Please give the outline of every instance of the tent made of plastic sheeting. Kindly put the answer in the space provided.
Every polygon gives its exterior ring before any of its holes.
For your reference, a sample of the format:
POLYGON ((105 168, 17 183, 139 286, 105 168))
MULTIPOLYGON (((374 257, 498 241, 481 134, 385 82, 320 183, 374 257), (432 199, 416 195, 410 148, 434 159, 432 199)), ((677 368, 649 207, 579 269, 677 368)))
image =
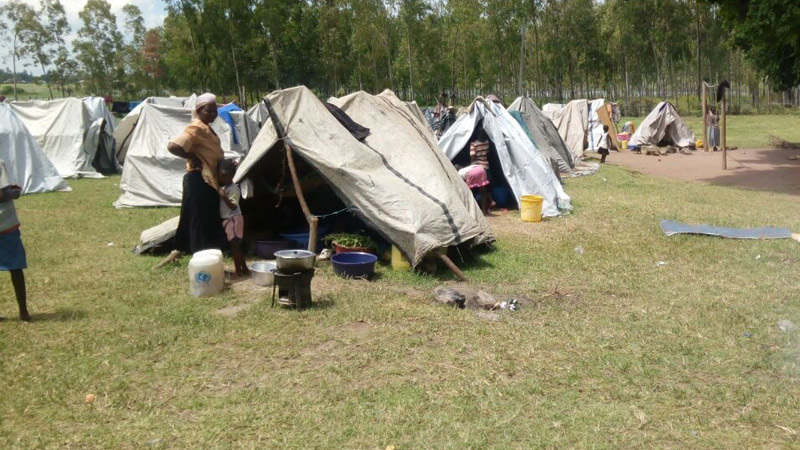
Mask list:
MULTIPOLYGON (((437 155, 429 135, 419 132, 419 125, 405 104, 388 92, 376 97, 361 93, 335 100, 365 126, 374 127, 363 141, 357 140, 309 89, 301 86, 271 93, 264 100, 275 113, 263 126, 250 151, 237 170, 235 181, 240 182, 259 176, 272 157, 279 164, 284 143, 321 176, 348 209, 372 229, 400 249, 414 265, 419 264, 425 255, 435 249, 470 242, 484 242, 492 239, 486 221, 477 219, 474 205, 467 201, 468 195, 449 162, 437 155)), ((252 199, 258 201, 258 191, 252 199)))
POLYGON ((613 148, 619 149, 620 147, 616 137, 617 133, 617 128, 611 118, 607 104, 604 99, 589 100, 589 123, 587 129, 587 150, 597 151, 601 143, 604 132, 603 127, 608 126, 608 132, 613 148))
POLYGON ((23 124, 8 104, 0 103, 0 160, 4 161, 10 180, 22 188, 22 194, 40 193, 54 191, 65 191, 70 189, 23 124))
POLYGON ((645 145, 652 145, 656 146, 664 144, 673 145, 680 147, 692 147, 695 142, 695 134, 682 120, 680 116, 672 104, 667 102, 660 102, 647 116, 629 140, 629 146, 638 147, 645 145))
POLYGON ((226 105, 219 107, 218 111, 221 118, 231 127, 232 135, 231 150, 244 156, 248 151, 259 130, 257 123, 244 111, 237 104, 231 103, 226 105))
POLYGON ((188 98, 174 97, 148 97, 131 110, 119 123, 114 131, 113 136, 116 142, 117 149, 116 154, 117 162, 124 163, 130 142, 130 138, 143 108, 147 105, 156 105, 177 108, 184 108, 184 104, 188 98))
POLYGON ((558 167, 561 172, 570 172, 574 167, 572 156, 558 132, 552 121, 538 108, 530 98, 524 97, 518 97, 508 108, 509 111, 519 111, 526 126, 536 147, 557 163, 558 167))
MULTIPOLYGON (((170 154, 167 149, 167 145, 171 138, 177 137, 192 120, 192 112, 184 107, 176 108, 147 103, 138 111, 136 123, 127 139, 127 148, 120 185, 121 195, 113 205, 118 208, 133 207, 179 206, 182 198, 182 182, 186 169, 186 160, 170 154)), ((219 117, 212 123, 212 127, 219 137, 227 158, 240 159, 241 155, 230 150, 231 134, 230 127, 219 117)))
POLYGON ((86 97, 82 99, 89 114, 90 125, 85 135, 84 140, 85 151, 90 152, 94 149, 95 155, 93 162, 95 169, 104 174, 111 174, 120 172, 121 168, 116 159, 116 146, 113 134, 116 127, 116 122, 103 98, 99 97, 86 97))
POLYGON ((254 105, 247 111, 247 115, 257 124, 259 129, 269 120, 269 115, 267 110, 262 101, 258 103, 254 105))
POLYGON ((571 210, 570 198, 563 189, 548 159, 534 144, 519 124, 502 105, 478 97, 471 105, 467 114, 460 117, 439 141, 439 146, 451 161, 469 151, 470 140, 479 126, 483 128, 491 142, 502 170, 502 175, 513 193, 518 205, 523 195, 538 195, 543 197, 542 215, 546 217, 558 216, 561 210, 571 210))
POLYGON ((611 120, 605 105, 605 100, 601 99, 589 101, 584 99, 570 101, 567 105, 547 104, 543 106, 543 112, 551 119, 568 148, 576 165, 582 159, 585 149, 596 151, 599 147, 603 132, 603 125, 609 126, 609 135, 615 148, 620 148, 616 139, 616 128, 611 120))
POLYGON ((96 155, 96 148, 91 148, 84 145, 84 138, 91 124, 91 116, 83 101, 76 98, 67 98, 49 101, 39 101, 35 100, 18 102, 12 102, 11 106, 26 127, 34 137, 41 148, 63 178, 74 178, 78 177, 99 178, 103 177, 92 165, 96 155))

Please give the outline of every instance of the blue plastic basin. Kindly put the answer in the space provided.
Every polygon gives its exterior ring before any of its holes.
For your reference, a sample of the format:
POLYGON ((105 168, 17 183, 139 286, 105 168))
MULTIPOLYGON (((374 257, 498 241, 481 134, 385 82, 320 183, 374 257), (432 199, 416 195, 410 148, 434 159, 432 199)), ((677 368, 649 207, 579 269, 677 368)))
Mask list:
POLYGON ((334 272, 340 276, 351 277, 368 277, 374 273, 375 265, 378 256, 369 253, 355 252, 347 252, 333 255, 331 258, 334 272))
MULTIPOLYGON (((294 229, 296 230, 289 230, 283 233, 279 233, 279 236, 284 239, 294 242, 297 248, 308 249, 309 233, 308 229, 302 230, 294 229)), ((330 228, 326 227, 318 227, 318 241, 317 246, 318 250, 322 248, 322 239, 330 232, 330 228)))

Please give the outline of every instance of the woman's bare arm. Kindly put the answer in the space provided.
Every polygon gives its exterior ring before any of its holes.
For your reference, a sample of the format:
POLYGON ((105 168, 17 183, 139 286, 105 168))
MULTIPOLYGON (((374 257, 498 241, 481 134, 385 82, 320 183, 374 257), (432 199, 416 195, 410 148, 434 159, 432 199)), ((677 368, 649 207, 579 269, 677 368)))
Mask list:
POLYGON ((169 142, 167 146, 168 151, 172 154, 179 157, 186 159, 188 159, 190 156, 181 146, 176 144, 172 142, 169 142))

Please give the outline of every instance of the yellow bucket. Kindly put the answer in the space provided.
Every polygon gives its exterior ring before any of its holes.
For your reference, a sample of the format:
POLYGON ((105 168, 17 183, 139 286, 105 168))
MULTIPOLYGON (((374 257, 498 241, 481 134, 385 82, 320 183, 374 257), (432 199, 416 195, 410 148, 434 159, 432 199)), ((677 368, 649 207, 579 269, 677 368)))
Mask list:
POLYGON ((621 142, 620 140, 621 146, 621 150, 626 151, 628 150, 628 141, 626 140, 622 140, 621 142))
POLYGON ((527 196, 522 196, 520 200, 520 209, 522 221, 529 222, 540 222, 542 218, 542 205, 543 197, 534 195, 529 195, 527 196))
POLYGON ((410 270, 411 266, 409 262, 403 255, 397 247, 393 245, 392 247, 391 264, 394 270, 402 271, 406 271, 410 270))

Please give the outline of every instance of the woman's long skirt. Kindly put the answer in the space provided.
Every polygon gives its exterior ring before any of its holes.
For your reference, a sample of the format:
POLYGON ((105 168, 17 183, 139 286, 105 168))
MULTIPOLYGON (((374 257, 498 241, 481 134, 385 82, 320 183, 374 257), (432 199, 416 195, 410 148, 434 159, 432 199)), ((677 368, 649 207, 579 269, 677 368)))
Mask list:
POLYGON ((217 249, 226 250, 228 245, 220 216, 220 196, 214 189, 204 181, 199 170, 186 173, 183 179, 183 190, 179 223, 175 238, 176 249, 191 253, 207 249, 217 249))

